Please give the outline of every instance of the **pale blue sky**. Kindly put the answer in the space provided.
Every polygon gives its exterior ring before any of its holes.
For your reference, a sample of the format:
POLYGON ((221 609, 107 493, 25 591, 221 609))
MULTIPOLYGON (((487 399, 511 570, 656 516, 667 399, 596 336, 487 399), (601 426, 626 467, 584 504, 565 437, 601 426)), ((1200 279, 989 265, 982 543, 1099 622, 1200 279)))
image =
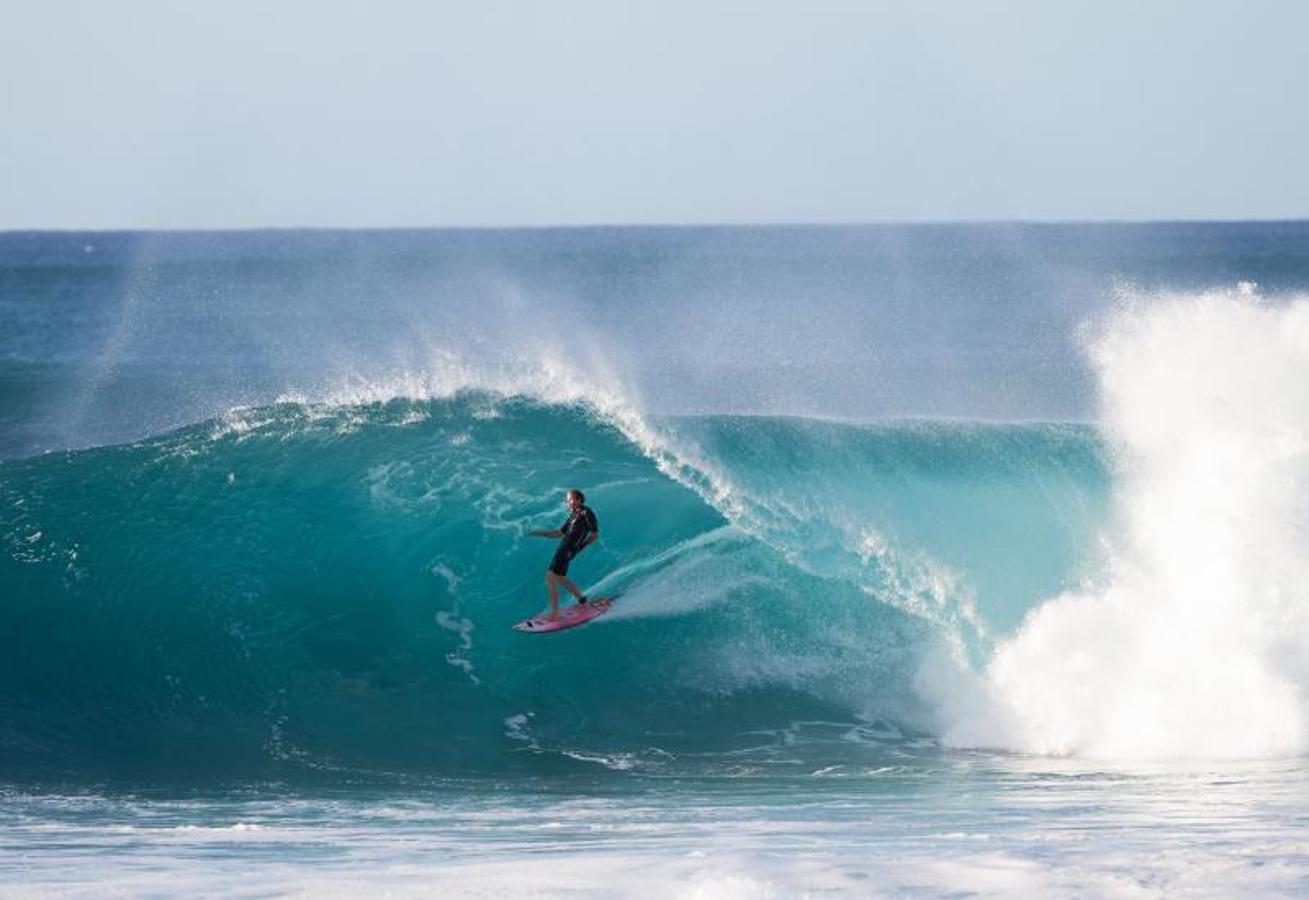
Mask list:
POLYGON ((0 228, 195 228, 281 226, 473 226, 626 223, 1302 218, 1309 215, 1309 63, 1309 3, 1267 0, 1235 2, 930 2, 410 2, 0 0, 0 228))

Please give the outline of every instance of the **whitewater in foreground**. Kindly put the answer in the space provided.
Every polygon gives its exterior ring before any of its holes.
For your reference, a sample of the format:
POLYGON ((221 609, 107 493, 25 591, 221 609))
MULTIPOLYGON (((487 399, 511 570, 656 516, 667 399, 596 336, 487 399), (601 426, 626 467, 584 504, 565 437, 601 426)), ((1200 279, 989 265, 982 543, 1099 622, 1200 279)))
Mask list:
POLYGON ((0 235, 0 635, 0 887, 19 892, 395 893, 682 896, 1033 894, 1080 896, 1293 895, 1309 887, 1309 653, 1309 225, 592 230, 516 232, 0 235), (582 486, 603 521, 603 542, 574 563, 587 590, 624 594, 610 615, 565 635, 524 638, 508 626, 541 607, 546 547, 525 534, 559 524, 563 489, 582 486))

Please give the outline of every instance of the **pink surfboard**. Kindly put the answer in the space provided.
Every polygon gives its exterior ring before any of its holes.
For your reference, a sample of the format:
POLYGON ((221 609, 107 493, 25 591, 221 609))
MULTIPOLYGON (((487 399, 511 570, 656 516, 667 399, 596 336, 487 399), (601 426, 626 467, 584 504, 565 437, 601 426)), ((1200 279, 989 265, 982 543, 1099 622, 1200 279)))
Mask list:
POLYGON ((582 604, 575 604, 560 608, 559 618, 553 622, 548 619, 549 611, 544 611, 535 616, 512 626, 514 630, 527 633, 546 633, 564 630, 584 624, 598 617, 608 611, 616 597, 599 597, 582 604))

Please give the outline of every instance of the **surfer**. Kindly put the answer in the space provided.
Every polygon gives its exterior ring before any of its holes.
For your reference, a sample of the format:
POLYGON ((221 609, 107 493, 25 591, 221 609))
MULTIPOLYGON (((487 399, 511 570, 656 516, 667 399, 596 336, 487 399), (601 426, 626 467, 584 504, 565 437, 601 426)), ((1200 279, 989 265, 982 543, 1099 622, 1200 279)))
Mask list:
POLYGON ((598 522, 593 511, 585 505, 585 496, 581 490, 571 488, 566 495, 566 504, 571 512, 559 529, 531 531, 529 537, 562 538, 546 574, 550 608, 549 621, 555 621, 559 619, 558 592, 560 584, 583 604, 587 603, 587 598, 566 575, 570 561, 585 548, 599 538, 598 522))

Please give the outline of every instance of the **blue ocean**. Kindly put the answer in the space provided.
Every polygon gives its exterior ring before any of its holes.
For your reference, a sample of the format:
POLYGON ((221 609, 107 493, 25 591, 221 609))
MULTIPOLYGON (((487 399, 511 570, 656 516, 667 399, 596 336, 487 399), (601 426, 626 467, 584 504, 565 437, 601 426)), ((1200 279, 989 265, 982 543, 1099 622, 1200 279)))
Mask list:
POLYGON ((1309 882, 1309 223, 0 233, 0 894, 117 895, 563 897, 1304 896, 1309 882), (583 627, 544 636, 510 630, 544 608, 552 543, 528 532, 559 527, 568 488, 584 490, 602 533, 568 573, 587 593, 620 595, 611 612, 583 627))

